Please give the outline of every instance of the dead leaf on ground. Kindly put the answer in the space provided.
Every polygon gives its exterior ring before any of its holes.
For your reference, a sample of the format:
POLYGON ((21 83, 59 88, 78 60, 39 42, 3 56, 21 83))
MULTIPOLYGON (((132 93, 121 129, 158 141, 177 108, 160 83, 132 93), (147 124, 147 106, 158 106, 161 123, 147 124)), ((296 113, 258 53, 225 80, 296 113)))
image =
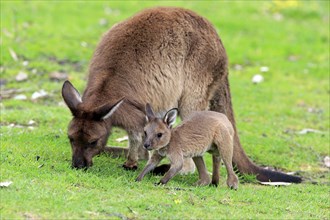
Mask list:
POLYGON ((328 156, 326 156, 323 160, 325 166, 329 168, 330 168, 330 157, 328 156))
POLYGON ((27 100, 27 96, 23 94, 20 94, 15 96, 14 95, 13 99, 18 100, 27 100))
POLYGON ((24 66, 28 66, 29 62, 27 61, 23 61, 22 64, 24 66))
POLYGON ((108 24, 108 20, 104 18, 101 18, 99 21, 99 25, 102 26, 107 26, 108 24))
POLYGON ((31 99, 34 100, 46 97, 48 96, 48 94, 45 90, 41 89, 42 90, 37 91, 32 94, 31 99))
POLYGON ((274 20, 278 21, 282 21, 284 18, 284 16, 282 14, 278 13, 274 13, 273 16, 274 20))
POLYGON ((15 78, 17 82, 21 82, 27 80, 28 78, 28 77, 27 73, 26 73, 22 71, 20 71, 16 76, 15 78))
POLYGON ((1 99, 6 99, 14 97, 16 94, 21 93, 27 90, 19 89, 15 89, 15 88, 13 89, 1 89, 0 98, 1 99))
POLYGON ((233 69, 239 71, 243 70, 243 66, 239 64, 235 64, 234 66, 233 64, 233 69))
POLYGON ((294 55, 290 55, 288 58, 289 61, 294 62, 298 60, 300 58, 298 56, 294 55))
POLYGON ((0 187, 7 187, 13 183, 12 181, 7 181, 3 182, 0 182, 0 187))
POLYGON ((68 74, 67 74, 63 72, 56 72, 58 71, 50 73, 49 78, 51 79, 49 80, 58 81, 62 81, 68 79, 68 74))
POLYGON ((1 126, 5 126, 9 128, 27 128, 31 130, 35 129, 37 127, 37 123, 35 121, 31 120, 26 124, 17 124, 13 123, 7 124, 0 124, 1 126))
POLYGON ((306 110, 310 113, 318 114, 322 114, 323 113, 323 109, 310 107, 306 110))
POLYGON ((6 37, 13 38, 13 34, 5 28, 4 27, 3 32, 6 37))
POLYGON ((300 131, 296 133, 298 134, 305 135, 305 134, 310 133, 324 133, 318 130, 307 128, 305 128, 300 131))
POLYGON ((29 126, 36 125, 36 121, 32 120, 29 120, 28 124, 29 126))
POLYGON ((87 42, 83 41, 81 42, 81 46, 86 48, 88 46, 87 42))
POLYGON ((253 76, 252 81, 254 84, 258 84, 264 81, 264 77, 262 75, 258 74, 257 74, 253 76))
POLYGON ((268 72, 269 71, 269 67, 265 66, 261 66, 263 67, 260 67, 260 71, 263 72, 268 72))
POLYGON ((9 52, 14 61, 18 61, 18 59, 17 55, 13 49, 9 48, 9 52))

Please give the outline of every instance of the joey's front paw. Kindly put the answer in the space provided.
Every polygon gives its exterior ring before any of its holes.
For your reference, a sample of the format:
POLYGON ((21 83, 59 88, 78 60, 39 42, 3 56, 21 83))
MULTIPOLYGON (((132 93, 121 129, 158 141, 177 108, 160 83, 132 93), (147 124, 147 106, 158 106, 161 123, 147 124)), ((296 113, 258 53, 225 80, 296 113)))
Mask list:
POLYGON ((164 183, 163 183, 160 181, 156 183, 154 183, 154 186, 162 186, 166 184, 164 183))
POLYGON ((166 185, 168 181, 168 180, 161 179, 158 183, 154 184, 157 185, 166 185))

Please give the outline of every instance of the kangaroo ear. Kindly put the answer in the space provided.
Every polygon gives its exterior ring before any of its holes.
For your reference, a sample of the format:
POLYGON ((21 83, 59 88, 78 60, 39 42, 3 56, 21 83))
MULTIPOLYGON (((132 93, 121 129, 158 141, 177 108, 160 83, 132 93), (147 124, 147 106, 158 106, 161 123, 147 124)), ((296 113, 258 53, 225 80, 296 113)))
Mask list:
POLYGON ((78 108, 77 109, 78 104, 82 103, 81 97, 79 93, 69 81, 65 81, 62 88, 62 96, 65 102, 69 108, 73 115, 76 115, 78 108))
POLYGON ((146 121, 148 122, 155 118, 155 115, 150 104, 148 102, 146 105, 146 110, 145 108, 146 112, 146 121))
POLYGON ((125 98, 122 98, 114 104, 113 105, 107 104, 104 105, 98 108, 94 111, 94 118, 100 119, 104 120, 110 117, 119 107, 124 101, 125 98))
POLYGON ((173 125, 175 123, 178 112, 178 109, 176 108, 172 108, 174 109, 169 110, 165 115, 163 119, 164 123, 167 124, 170 129, 173 125))

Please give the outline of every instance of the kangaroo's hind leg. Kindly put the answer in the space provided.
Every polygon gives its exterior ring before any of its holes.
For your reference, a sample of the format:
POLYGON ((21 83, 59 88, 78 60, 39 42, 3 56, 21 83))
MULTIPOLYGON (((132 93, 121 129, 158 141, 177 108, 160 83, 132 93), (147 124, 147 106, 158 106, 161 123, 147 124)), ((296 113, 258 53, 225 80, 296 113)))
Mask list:
POLYGON ((227 183, 228 187, 229 187, 236 190, 238 187, 238 178, 235 173, 233 169, 232 163, 233 151, 233 138, 229 133, 228 131, 220 131, 220 129, 219 128, 219 132, 216 136, 215 141, 214 141, 217 146, 218 149, 221 157, 225 165, 227 172, 227 183))
POLYGON ((206 168, 206 166, 202 156, 197 156, 199 157, 193 157, 193 160, 197 168, 199 175, 199 180, 194 185, 201 186, 209 185, 211 181, 210 177, 206 168))
POLYGON ((212 176, 212 180, 211 184, 217 187, 219 183, 220 175, 220 165, 221 159, 219 155, 213 154, 212 153, 213 169, 212 176))

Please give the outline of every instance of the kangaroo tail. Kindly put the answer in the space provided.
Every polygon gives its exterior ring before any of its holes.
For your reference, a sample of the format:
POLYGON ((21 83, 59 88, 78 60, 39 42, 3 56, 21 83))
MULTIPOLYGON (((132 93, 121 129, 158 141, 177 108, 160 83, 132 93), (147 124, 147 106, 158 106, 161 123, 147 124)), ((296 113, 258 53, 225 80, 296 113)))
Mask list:
POLYGON ((284 182, 297 183, 301 183, 303 179, 297 176, 290 175, 283 173, 275 171, 267 170, 268 169, 259 168, 259 171, 257 175, 257 179, 262 182, 270 182, 268 181, 275 182, 284 182))
POLYGON ((257 180, 265 182, 271 181, 272 182, 286 182, 299 183, 303 180, 299 177, 285 174, 280 172, 269 170, 259 167, 252 162, 248 157, 241 146, 237 131, 236 126, 232 105, 230 92, 230 88, 227 74, 225 74, 218 86, 212 99, 210 102, 210 110, 220 112, 226 114, 228 118, 231 122, 233 126, 235 131, 234 140, 233 163, 237 167, 239 172, 245 174, 251 174, 256 175, 257 180))

